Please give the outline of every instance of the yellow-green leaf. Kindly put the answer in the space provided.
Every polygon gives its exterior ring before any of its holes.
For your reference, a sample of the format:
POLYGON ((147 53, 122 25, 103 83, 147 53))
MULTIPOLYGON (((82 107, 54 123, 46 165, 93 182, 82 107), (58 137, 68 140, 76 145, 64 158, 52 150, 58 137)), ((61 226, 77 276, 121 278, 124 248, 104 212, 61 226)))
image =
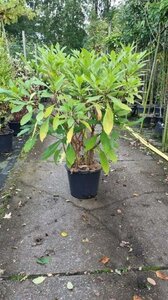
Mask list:
POLYGON ((103 128, 106 134, 109 135, 111 132, 113 128, 114 122, 114 115, 112 110, 108 104, 107 106, 103 120, 103 128))
POLYGON ((73 136, 74 130, 74 126, 72 126, 68 132, 67 135, 67 143, 69 144, 71 141, 73 136))
POLYGON ((49 120, 48 120, 46 121, 42 124, 42 125, 40 129, 40 141, 43 142, 47 135, 49 128, 49 120))
POLYGON ((101 165, 105 174, 107 175, 108 174, 110 169, 109 164, 107 157, 103 151, 101 149, 99 153, 100 161, 101 165))
POLYGON ((48 107, 47 108, 44 114, 44 117, 47 118, 52 114, 54 107, 54 105, 48 107))
POLYGON ((92 130, 90 126, 89 123, 85 122, 87 121, 81 120, 83 121, 79 121, 88 129, 89 129, 90 133, 92 130))
POLYGON ((53 130, 56 130, 57 129, 59 125, 59 120, 60 122, 59 117, 59 115, 56 115, 53 120, 53 130))
POLYGON ((61 233, 62 238, 63 237, 67 237, 68 235, 68 233, 64 231, 62 232, 61 233))
POLYGON ((33 283, 37 285, 41 284, 46 278, 47 277, 41 276, 37 277, 31 281, 33 282, 33 283))
POLYGON ((99 122, 102 118, 102 113, 100 107, 100 105, 96 104, 94 105, 97 113, 97 118, 99 122))

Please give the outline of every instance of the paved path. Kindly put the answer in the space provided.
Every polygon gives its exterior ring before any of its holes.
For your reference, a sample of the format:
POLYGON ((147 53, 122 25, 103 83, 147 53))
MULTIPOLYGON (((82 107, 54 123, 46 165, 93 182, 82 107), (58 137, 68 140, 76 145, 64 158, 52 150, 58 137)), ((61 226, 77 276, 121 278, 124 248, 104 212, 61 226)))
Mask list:
POLYGON ((119 160, 117 164, 111 166, 111 171, 108 177, 102 176, 98 195, 96 199, 79 201, 70 196, 66 173, 64 166, 55 166, 51 161, 43 162, 39 161, 41 151, 38 146, 24 163, 20 161, 13 171, 2 196, 3 200, 11 192, 7 212, 12 214, 10 219, 0 219, 0 273, 4 272, 0 280, 0 300, 97 300, 132 300, 135 294, 145 300, 168 300, 168 281, 160 280, 152 270, 158 268, 168 275, 168 189, 166 173, 168 166, 157 159, 153 158, 143 150, 136 148, 135 144, 128 139, 121 139, 121 146, 119 152, 119 160), (32 283, 33 277, 45 276, 44 282, 39 285, 32 283), (37 259, 42 257, 48 258, 46 265, 37 264, 37 259), (155 287, 148 283, 147 278, 153 278, 156 283, 155 287), (104 256, 110 258, 108 264, 103 264, 101 260, 104 256), (68 281, 73 284, 73 291, 67 288, 68 281), (18 281, 26 275, 30 276, 25 281, 18 281), (62 237, 61 232, 66 232, 68 236, 62 237))

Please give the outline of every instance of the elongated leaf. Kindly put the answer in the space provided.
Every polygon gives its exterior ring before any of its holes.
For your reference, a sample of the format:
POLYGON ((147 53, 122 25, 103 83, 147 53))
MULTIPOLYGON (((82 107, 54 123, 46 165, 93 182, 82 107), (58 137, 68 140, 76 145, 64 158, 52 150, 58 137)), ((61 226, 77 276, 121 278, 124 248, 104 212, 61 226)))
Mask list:
POLYGON ((109 136, 104 132, 102 132, 100 138, 103 149, 106 154, 111 150, 111 145, 109 136))
POLYGON ((36 119, 39 123, 43 118, 44 116, 44 113, 45 112, 41 111, 37 114, 36 119))
POLYGON ((56 130, 58 127, 60 123, 59 116, 60 115, 56 115, 53 120, 53 130, 56 130))
POLYGON ((42 125, 40 129, 40 138, 41 142, 43 142, 47 135, 49 128, 49 120, 46 120, 42 125))
POLYGON ((30 128, 28 127, 26 128, 25 128, 18 133, 17 135, 18 137, 21 136, 30 131, 30 128))
POLYGON ((14 106, 11 111, 11 113, 15 113, 21 111, 23 109, 24 105, 23 103, 22 105, 14 106))
POLYGON ((33 78, 33 83, 34 85, 43 86, 47 87, 47 85, 42 81, 37 78, 33 78))
POLYGON ((74 150, 71 144, 69 144, 67 148, 66 155, 66 162, 68 167, 70 167, 74 164, 76 157, 75 151, 74 150))
POLYGON ((116 161, 117 163, 118 158, 114 150, 112 148, 107 154, 107 155, 111 161, 115 163, 116 161))
POLYGON ((92 149, 93 149, 94 145, 95 146, 97 138, 96 134, 95 136, 94 136, 89 139, 85 140, 84 144, 86 151, 88 151, 92 149))
POLYGON ((67 135, 67 143, 69 144, 71 141, 73 136, 74 130, 74 126, 72 126, 68 132, 67 135))
POLYGON ((25 153, 28 153, 34 146, 37 140, 37 138, 36 137, 33 137, 29 138, 25 144, 23 149, 25 153))
POLYGON ((29 112, 23 116, 20 122, 21 126, 25 125, 27 123, 31 120, 32 116, 32 112, 29 112))
POLYGON ((94 104, 95 109, 96 109, 98 122, 99 121, 102 119, 102 114, 100 105, 96 104, 94 104))
POLYGON ((100 162, 103 170, 105 174, 108 174, 110 169, 109 164, 107 157, 103 151, 101 149, 99 152, 100 162))
POLYGON ((54 154, 58 147, 61 141, 59 141, 51 145, 46 149, 42 155, 42 159, 45 160, 49 158, 50 156, 54 155, 54 154))
POLYGON ((57 164, 59 160, 60 156, 60 154, 61 150, 59 149, 57 149, 54 154, 54 162, 57 164))
POLYGON ((106 134, 109 135, 111 132, 113 128, 114 122, 114 115, 109 105, 107 105, 107 106, 103 120, 103 128, 106 134))
POLYGON ((89 123, 85 122, 87 121, 82 120, 80 121, 88 130, 89 128, 90 133, 92 130, 90 126, 89 123))
POLYGON ((45 118, 49 117, 52 113, 54 108, 54 105, 47 107, 45 112, 44 115, 45 118))
POLYGON ((131 110, 131 108, 127 105, 121 102, 122 101, 114 97, 113 97, 111 98, 114 104, 119 108, 128 112, 132 111, 131 110))

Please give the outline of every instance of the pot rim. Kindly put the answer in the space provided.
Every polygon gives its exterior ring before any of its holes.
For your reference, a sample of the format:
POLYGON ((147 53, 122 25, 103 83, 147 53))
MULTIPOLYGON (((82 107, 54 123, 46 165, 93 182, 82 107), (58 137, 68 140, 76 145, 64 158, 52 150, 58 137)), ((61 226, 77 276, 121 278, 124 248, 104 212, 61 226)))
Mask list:
POLYGON ((90 174, 102 172, 100 171, 102 170, 101 165, 99 169, 93 170, 83 170, 71 171, 71 169, 66 166, 68 165, 65 165, 65 167, 68 173, 69 172, 71 174, 90 174))
POLYGON ((9 133, 2 133, 0 130, 0 136, 4 136, 11 135, 15 132, 14 131, 13 129, 9 129, 8 132, 9 133))

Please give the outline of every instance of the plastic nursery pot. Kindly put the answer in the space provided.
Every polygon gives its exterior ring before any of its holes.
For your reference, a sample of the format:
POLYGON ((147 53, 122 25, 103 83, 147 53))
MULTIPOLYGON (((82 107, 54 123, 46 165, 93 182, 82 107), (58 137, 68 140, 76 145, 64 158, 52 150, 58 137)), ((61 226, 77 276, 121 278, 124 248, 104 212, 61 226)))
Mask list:
POLYGON ((99 182, 101 171, 101 169, 100 169, 93 171, 81 171, 73 172, 73 173, 66 167, 68 175, 69 184, 71 193, 72 196, 79 199, 85 199, 94 198, 97 194, 98 190, 99 182))
POLYGON ((151 116, 146 116, 144 120, 144 124, 143 122, 144 126, 145 127, 150 127, 151 123, 152 116, 151 118, 151 116))
POLYGON ((0 133, 0 153, 7 153, 12 151, 13 134, 13 130, 9 129, 6 133, 0 133))
POLYGON ((20 122, 12 121, 10 121, 9 124, 9 128, 13 130, 13 135, 16 136, 17 136, 17 134, 21 131, 21 127, 20 122))
POLYGON ((155 127, 154 132, 155 130, 155 135, 156 135, 160 138, 162 138, 164 129, 164 124, 162 122, 158 121, 155 127))

